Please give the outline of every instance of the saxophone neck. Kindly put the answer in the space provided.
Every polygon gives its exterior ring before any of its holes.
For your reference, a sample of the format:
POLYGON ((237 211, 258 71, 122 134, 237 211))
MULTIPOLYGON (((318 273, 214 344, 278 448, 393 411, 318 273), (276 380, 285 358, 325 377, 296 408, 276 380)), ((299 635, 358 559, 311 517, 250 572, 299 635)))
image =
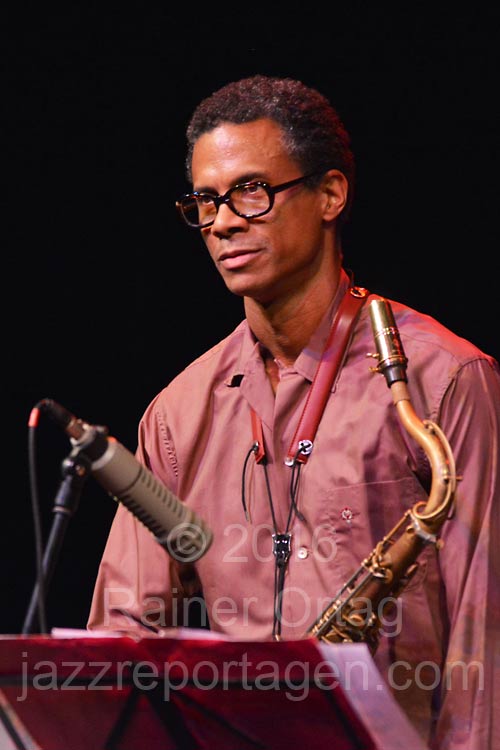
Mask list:
POLYGON ((455 496, 457 479, 453 454, 447 439, 443 432, 437 424, 429 420, 422 421, 415 412, 411 402, 407 385, 406 369, 408 361, 405 354, 390 304, 387 299, 376 299, 370 305, 370 312, 377 353, 378 365, 375 369, 384 375, 402 424, 408 433, 423 449, 429 461, 432 475, 432 483, 427 502, 417 503, 412 512, 416 523, 423 527, 422 533, 435 534, 448 516, 455 496))
POLYGON ((402 396, 403 389, 398 386, 406 384, 396 383, 391 387, 393 398, 401 423, 425 452, 431 468, 431 486, 427 501, 417 503, 412 510, 412 514, 417 523, 423 525, 423 532, 436 533, 450 514, 456 494, 457 478, 454 457, 447 438, 439 426, 431 420, 420 420, 417 416, 409 399, 402 396))

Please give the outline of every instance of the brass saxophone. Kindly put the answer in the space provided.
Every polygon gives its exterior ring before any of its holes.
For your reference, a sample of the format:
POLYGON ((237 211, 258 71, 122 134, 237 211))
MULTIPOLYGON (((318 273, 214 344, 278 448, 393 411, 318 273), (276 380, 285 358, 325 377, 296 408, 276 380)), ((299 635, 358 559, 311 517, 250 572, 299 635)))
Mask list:
POLYGON ((406 370, 407 362, 390 304, 386 299, 377 299, 371 302, 369 309, 377 353, 370 355, 378 359, 378 365, 371 370, 384 374, 400 419, 404 427, 423 449, 430 463, 432 474, 431 486, 427 501, 417 502, 376 546, 354 574, 341 588, 327 607, 305 634, 330 643, 353 642, 365 642, 373 655, 378 646, 381 618, 386 608, 398 597, 418 568, 418 557, 426 544, 435 544, 438 550, 443 544, 437 535, 446 519, 451 515, 456 492, 457 479, 453 454, 445 435, 437 424, 429 420, 422 421, 417 417, 408 395, 406 370))

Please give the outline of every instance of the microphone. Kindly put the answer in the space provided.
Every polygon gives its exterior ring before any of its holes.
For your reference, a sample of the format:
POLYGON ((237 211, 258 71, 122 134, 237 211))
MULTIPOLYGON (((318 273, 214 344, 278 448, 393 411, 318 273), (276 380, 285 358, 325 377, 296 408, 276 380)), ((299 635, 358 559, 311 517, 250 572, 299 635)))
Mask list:
POLYGON ((107 435, 107 428, 86 424, 52 399, 43 399, 37 406, 42 411, 47 413, 66 433, 77 451, 83 453, 90 460, 90 470, 93 476, 112 497, 127 507, 152 533, 160 545, 175 559, 182 562, 195 562, 210 548, 214 536, 203 520, 199 517, 168 489, 119 442, 113 437, 107 435))

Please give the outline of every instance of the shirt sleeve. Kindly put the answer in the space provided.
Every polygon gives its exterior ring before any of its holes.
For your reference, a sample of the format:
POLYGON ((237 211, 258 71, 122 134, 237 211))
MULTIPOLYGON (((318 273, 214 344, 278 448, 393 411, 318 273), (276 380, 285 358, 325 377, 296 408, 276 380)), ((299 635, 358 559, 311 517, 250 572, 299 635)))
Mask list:
POLYGON ((500 413, 500 377, 496 363, 485 359, 479 359, 462 366, 444 397, 439 422, 451 446, 459 479, 453 515, 444 525, 441 536, 445 544, 439 555, 443 584, 443 603, 446 607, 449 628, 445 661, 442 665, 440 707, 433 748, 441 750, 482 750, 500 746, 500 713, 497 707, 500 700, 500 497, 499 477, 500 413))
MULTIPOLYGON (((124 505, 118 505, 100 563, 95 584, 87 626, 88 630, 107 630, 142 636, 150 636, 172 627, 189 625, 189 610, 183 602, 197 599, 201 602, 201 585, 193 566, 176 562, 156 540, 151 532, 124 505)), ((140 424, 137 457, 143 464, 154 471, 165 484, 170 484, 165 475, 165 463, 160 444, 153 449, 152 462, 146 448, 147 443, 154 444, 158 439, 158 431, 154 429, 154 410, 150 408, 140 424), (163 463, 163 471, 156 471, 152 463, 163 463)))

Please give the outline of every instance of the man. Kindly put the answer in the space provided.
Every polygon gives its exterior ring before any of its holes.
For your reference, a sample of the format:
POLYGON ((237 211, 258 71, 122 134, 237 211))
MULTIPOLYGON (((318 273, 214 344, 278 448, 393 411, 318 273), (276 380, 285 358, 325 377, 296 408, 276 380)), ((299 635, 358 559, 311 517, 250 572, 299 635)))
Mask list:
MULTIPOLYGON (((203 595, 210 629, 239 639, 301 638, 370 552, 418 500, 424 510, 435 477, 428 453, 398 416, 388 386, 365 357, 375 348, 368 301, 353 316, 345 350, 337 344, 347 327, 343 303, 352 296, 364 299, 343 268, 341 233, 353 196, 354 162, 346 132, 336 112, 322 95, 296 81, 257 76, 227 85, 200 104, 189 123, 187 169, 194 191, 177 202, 184 221, 199 231, 229 291, 243 298, 245 319, 235 331, 179 374, 149 405, 140 423, 138 457, 179 497, 204 519, 215 535, 210 549, 193 566, 176 564, 125 508, 119 506, 98 574, 89 626, 149 634, 183 623, 181 601, 203 595), (329 365, 325 345, 337 347, 339 368, 326 387, 325 404, 317 396, 318 370, 329 365), (312 391, 319 414, 311 418, 312 391), (312 432, 300 433, 303 424, 313 424, 312 432)), ((439 528, 440 544, 430 538, 419 558, 419 567, 393 608, 391 618, 381 611, 375 661, 401 705, 426 741, 438 747, 485 750, 498 732, 494 727, 494 658, 498 660, 499 588, 498 583, 500 380, 497 362, 429 317, 393 301, 392 308, 408 364, 408 391, 416 414, 439 425, 451 448, 459 478, 456 501, 439 528)))

